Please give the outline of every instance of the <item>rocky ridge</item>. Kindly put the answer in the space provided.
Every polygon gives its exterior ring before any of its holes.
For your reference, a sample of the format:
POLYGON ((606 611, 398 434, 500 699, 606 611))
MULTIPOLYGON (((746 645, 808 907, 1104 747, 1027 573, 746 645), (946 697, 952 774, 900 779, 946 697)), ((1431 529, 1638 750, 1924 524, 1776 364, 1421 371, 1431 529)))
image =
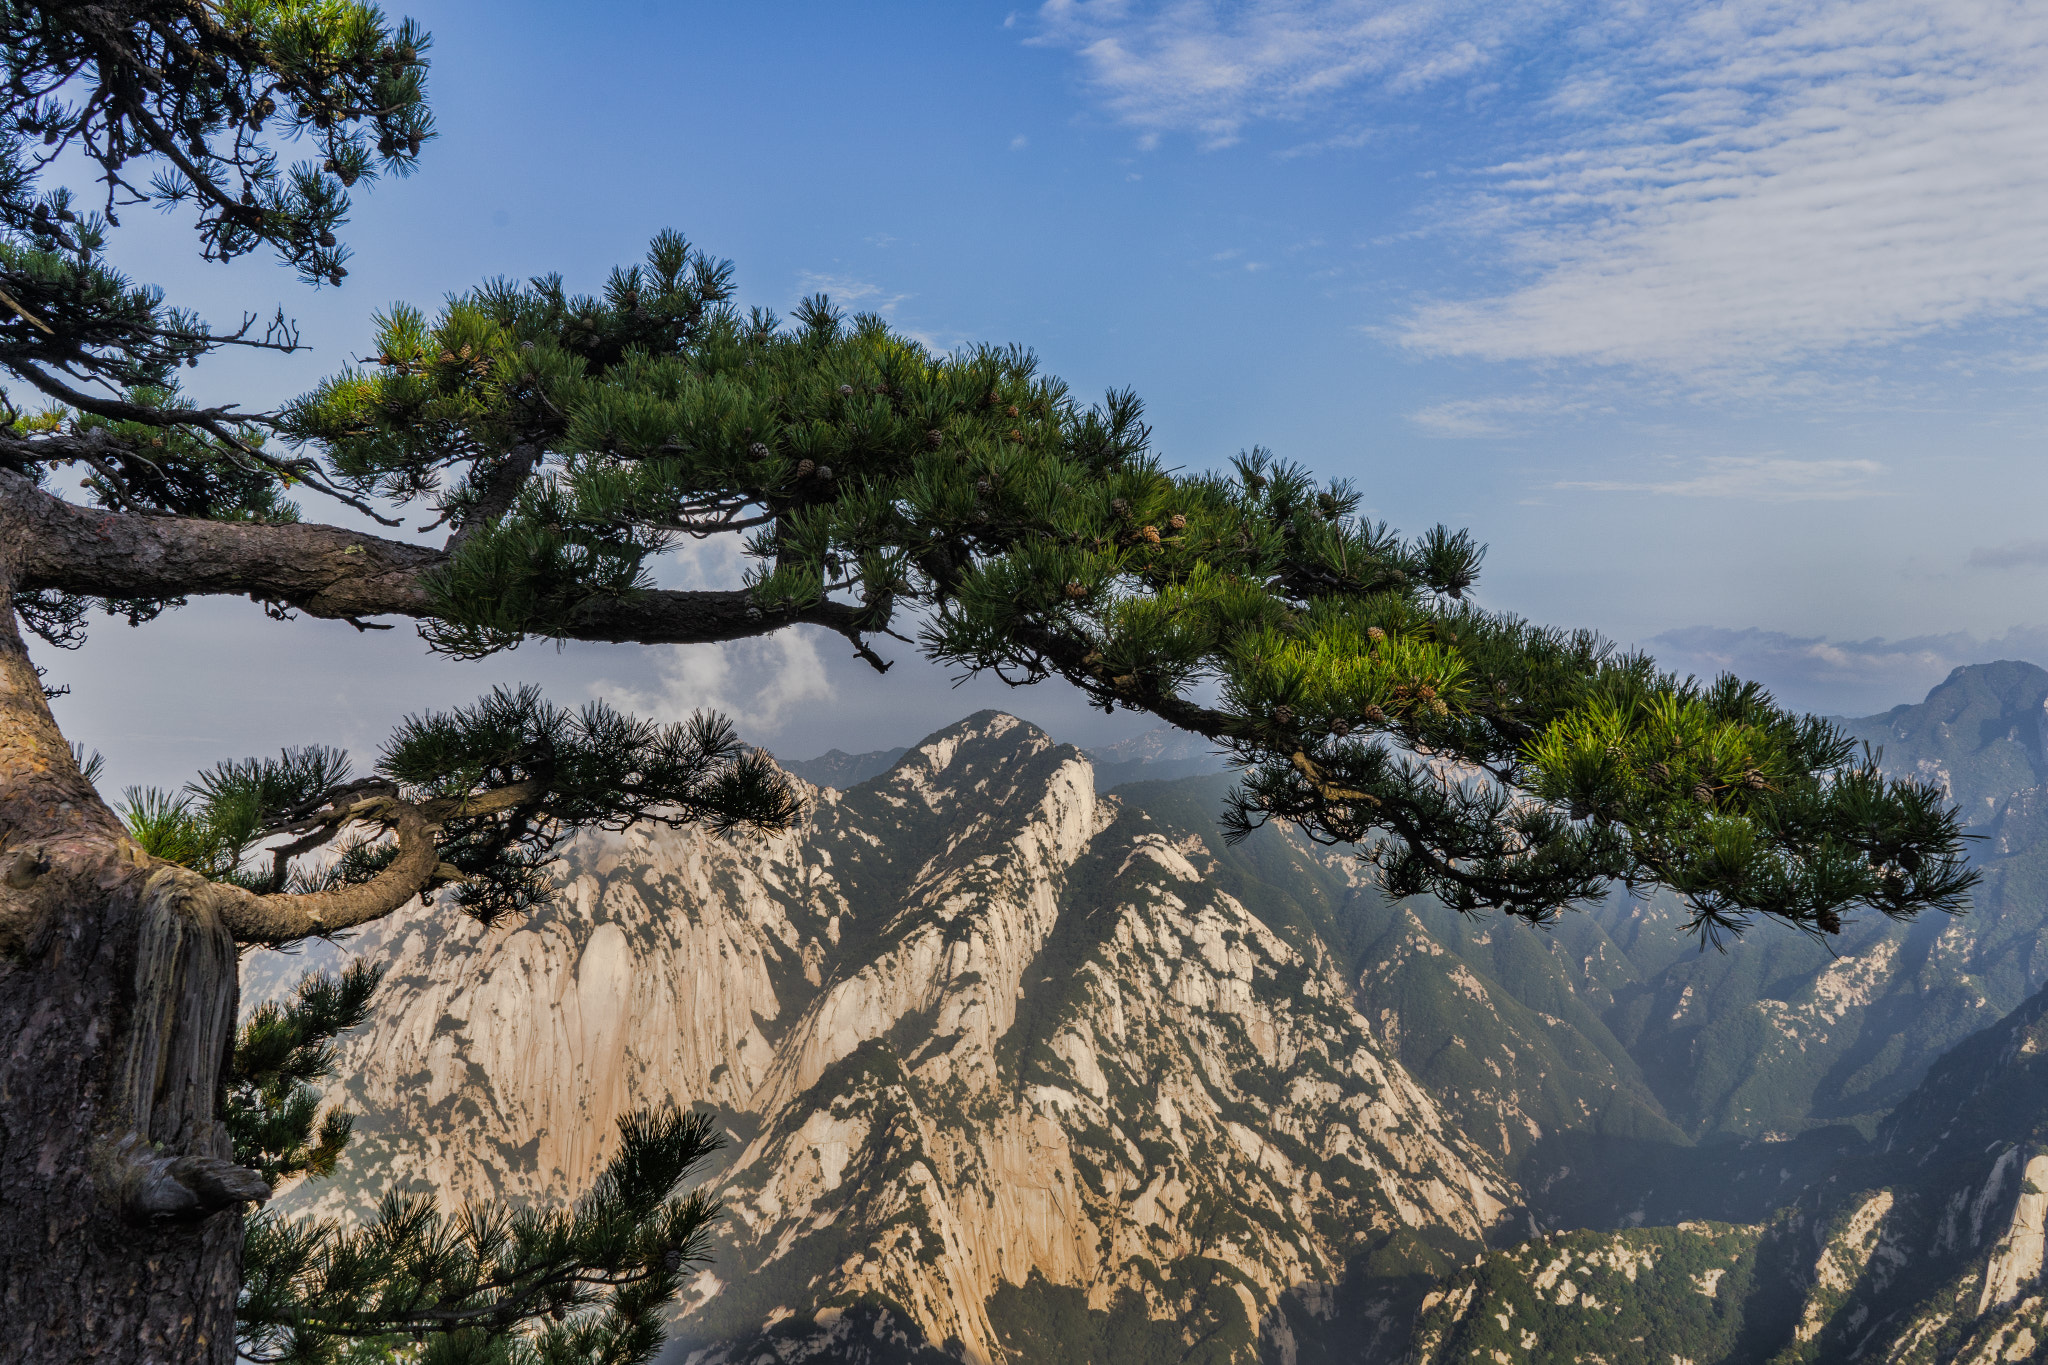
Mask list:
POLYGON ((1425 1301, 1416 1338, 1416 1365, 1480 1358, 1497 1362, 1658 1360, 1795 1365, 1870 1362, 1886 1365, 1991 1365, 2048 1358, 2048 1288, 2041 1281, 2048 1241, 2048 991, 1948 1054, 1884 1126, 1873 1149, 1849 1157, 1769 1221, 1747 1226, 1694 1222, 1656 1229, 1567 1232, 1491 1253, 1442 1282, 1425 1301))
MULTIPOLYGON (((2008 1111, 1983 1133, 1982 1161, 1951 1140, 1929 1174, 1902 1165, 1911 1113, 1960 1111, 1955 1076, 1999 1074, 2002 1094, 2048 1093, 2048 1077, 1996 1065, 1971 1038, 2040 985, 2048 915, 2048 767, 2038 763, 2048 672, 2013 663, 1959 671, 1924 703, 1851 724, 1900 764, 1983 806, 1985 887, 1967 918, 1854 924, 1832 952, 1764 929, 1725 954, 1697 953, 1670 902, 1616 900, 1541 931, 1383 899, 1354 860, 1269 830, 1228 849, 1213 834, 1223 778, 1105 787, 1118 773, 1006 717, 982 715, 929 739, 874 781, 816 790, 805 829, 743 844, 669 834, 581 840, 568 850, 562 901, 508 933, 421 915, 356 945, 395 966, 376 1024, 343 1061, 364 1133, 344 1180, 293 1199, 343 1210, 385 1185, 558 1199, 601 1161, 613 1113, 663 1094, 718 1108, 736 1139, 726 1183, 738 1217, 679 1334, 698 1363, 747 1360, 1362 1360, 1397 1354, 1427 1290, 1419 1359, 1630 1359, 1669 1336, 1687 1361, 1994 1359, 2038 1338, 2041 1223, 2031 1117, 2008 1111), (1967 1221, 1925 1222, 1959 1200, 1967 1221)), ((887 755, 838 756, 848 775, 887 755)))
POLYGON ((355 945, 390 965, 375 1021, 347 1043, 345 1101, 363 1116, 342 1176, 293 1191, 289 1206, 358 1214, 385 1188, 555 1200, 575 1193, 605 1158, 615 1115, 655 1098, 714 1107, 731 1129, 731 1163, 716 1180, 732 1212, 715 1265, 696 1280, 676 1332, 678 1357, 698 1362, 780 1359, 1086 1360, 1098 1341, 1119 1360, 1312 1360, 1374 1340, 1394 1354, 1425 1276, 1475 1249, 1518 1196, 1496 1157, 1458 1132, 1381 1043, 1353 1002, 1347 964, 1305 921, 1233 895, 1212 840, 1097 793, 1088 761, 1016 719, 987 712, 931 737, 879 778, 846 792, 814 787, 804 825, 772 839, 724 840, 684 830, 580 838, 566 847, 558 901, 520 924, 488 933, 454 917, 419 914, 355 945))

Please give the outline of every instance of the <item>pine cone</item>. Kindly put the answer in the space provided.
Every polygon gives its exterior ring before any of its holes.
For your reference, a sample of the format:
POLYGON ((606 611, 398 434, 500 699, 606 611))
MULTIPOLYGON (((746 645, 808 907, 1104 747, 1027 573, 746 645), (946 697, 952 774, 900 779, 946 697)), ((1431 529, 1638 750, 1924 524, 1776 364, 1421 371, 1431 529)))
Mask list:
POLYGON ((1016 418, 1020 416, 1020 409, 1014 404, 1007 407, 1007 415, 1012 418, 1016 418))
POLYGON ((1186 529, 1186 518, 1184 514, 1176 513, 1169 518, 1168 523, 1171 529, 1177 532, 1186 529))
POLYGON ((1088 589, 1078 581, 1070 581, 1065 585, 1064 593, 1069 600, 1078 600, 1085 599, 1088 595, 1088 589))
POLYGON ((1139 533, 1139 538, 1150 545, 1157 545, 1161 543, 1161 535, 1155 526, 1147 525, 1139 533))
POLYGON ((1120 497, 1112 499, 1109 510, 1120 519, 1130 516, 1131 508, 1130 504, 1126 499, 1120 497))
POLYGON ((1385 630, 1376 626, 1368 628, 1366 633, 1369 641, 1375 644, 1383 643, 1387 637, 1385 630))
POLYGON ((838 389, 838 393, 842 396, 851 396, 854 392, 853 386, 849 384, 841 384, 838 389))
POLYGON ((771 452, 768 446, 760 442, 754 442, 748 448, 748 455, 749 459, 757 462, 768 458, 771 452))
POLYGON ((1714 788, 1703 782, 1695 786, 1692 794, 1697 801, 1703 804, 1711 804, 1715 798, 1714 788))
POLYGON ((1348 721, 1339 719, 1332 724, 1331 730, 1334 735, 1340 738, 1348 736, 1352 728, 1348 721))
POLYGON ((929 430, 926 434, 926 443, 931 450, 939 450, 943 443, 943 435, 940 429, 935 428, 929 430))
POLYGON ((830 481, 835 477, 831 466, 827 465, 820 465, 815 469, 816 477, 822 480, 830 481))
POLYGON ((798 478, 805 478, 810 476, 817 467, 814 461, 807 459, 800 461, 796 467, 795 473, 798 478))
POLYGON ((1376 705, 1368 705, 1361 714, 1363 719, 1369 723, 1376 724, 1384 723, 1386 717, 1384 711, 1376 705))
POLYGON ((1294 721, 1294 713, 1291 707, 1283 704, 1275 707, 1272 713, 1272 718, 1275 724, 1281 727, 1290 727, 1294 721))

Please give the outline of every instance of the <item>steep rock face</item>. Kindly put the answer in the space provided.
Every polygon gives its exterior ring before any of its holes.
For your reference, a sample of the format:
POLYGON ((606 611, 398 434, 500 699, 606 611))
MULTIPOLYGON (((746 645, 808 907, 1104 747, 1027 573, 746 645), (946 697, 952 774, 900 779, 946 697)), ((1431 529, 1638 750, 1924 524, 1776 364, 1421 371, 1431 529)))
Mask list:
POLYGON ((2048 1290, 2041 1278, 2048 1255, 2048 991, 1946 1055, 1881 1131, 1875 1149, 1840 1162, 1828 1177, 1766 1225, 1743 1227, 1689 1223, 1637 1232, 1579 1232, 1492 1253, 1434 1290, 1418 1340, 1422 1363, 1467 1358, 1473 1348, 1519 1360, 1514 1343, 1488 1325, 1519 1322, 1551 1343, 1550 1359, 1664 1358, 1799 1365, 1868 1360, 1893 1365, 1983 1365, 2048 1357, 2048 1290), (1610 1260, 1630 1249, 1651 1259, 1626 1285, 1604 1279, 1596 1308, 1580 1293, 1593 1279, 1580 1268, 1562 1283, 1549 1257, 1610 1260), (1712 1287, 1712 1311, 1684 1296, 1684 1281, 1716 1258, 1727 1260, 1726 1274, 1712 1287), (1658 1348, 1655 1357, 1630 1355, 1646 1339, 1658 1348), (1660 1324, 1659 1334, 1640 1337, 1645 1322, 1660 1324))
POLYGON ((1440 1268, 1477 1245, 1516 1194, 1495 1160, 1463 1140, 1372 1035, 1337 959, 1310 925, 1234 896, 1207 839, 1097 795, 1088 762, 1014 718, 986 713, 931 737, 881 777, 846 792, 817 789, 804 826, 772 839, 726 841, 687 831, 580 838, 568 846, 557 903, 506 931, 421 915, 358 945, 391 965, 375 1019, 341 1059, 360 1134, 340 1178, 295 1190, 288 1203, 358 1214, 387 1187, 558 1199, 579 1190, 607 1155, 614 1116, 655 1098, 716 1106, 736 1139, 719 1182, 732 1212, 715 1266, 693 1284, 676 1349, 693 1360, 826 1359, 1084 1360, 1101 1340, 1117 1359, 1319 1359, 1372 1333, 1395 1351, 1421 1267, 1440 1268), (1409 1271, 1359 1292, 1357 1268, 1370 1258, 1409 1271))

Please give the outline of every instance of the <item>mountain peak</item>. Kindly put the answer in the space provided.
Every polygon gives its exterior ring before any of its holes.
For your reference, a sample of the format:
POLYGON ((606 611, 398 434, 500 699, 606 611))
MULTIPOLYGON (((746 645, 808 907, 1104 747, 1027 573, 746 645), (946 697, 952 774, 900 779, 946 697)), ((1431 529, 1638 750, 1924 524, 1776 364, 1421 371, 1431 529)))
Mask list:
POLYGON ((1940 785, 1963 810, 1966 822, 1980 826, 1991 819, 2000 803, 2013 793, 2048 782, 2048 735, 2044 735, 2044 703, 2048 703, 2048 670, 2024 661, 2005 660, 1958 667, 1919 704, 1901 706, 1881 715, 1850 721, 1844 727, 1857 737, 1884 749, 1885 768, 1897 776, 1910 776, 1940 785))

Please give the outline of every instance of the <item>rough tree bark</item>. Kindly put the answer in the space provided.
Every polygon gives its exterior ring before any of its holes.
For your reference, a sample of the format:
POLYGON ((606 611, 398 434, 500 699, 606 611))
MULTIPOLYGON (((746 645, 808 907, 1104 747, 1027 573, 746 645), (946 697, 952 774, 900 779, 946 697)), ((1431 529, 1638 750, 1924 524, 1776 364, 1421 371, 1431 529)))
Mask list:
MULTIPOLYGON (((257 896, 146 856, 82 775, 51 713, 14 617, 14 592, 47 584, 49 564, 74 554, 73 573, 106 548, 108 581, 120 578, 123 555, 139 553, 110 519, 59 503, 12 474, 0 473, 0 1340, 6 1360, 24 1365, 75 1365, 87 1361, 145 1365, 230 1365, 243 1208, 271 1193, 255 1172, 235 1166, 221 1112, 221 1071, 235 1034, 238 943, 277 942, 348 927, 388 914, 434 881, 436 810, 392 801, 384 817, 397 829, 401 855, 372 882, 316 896, 257 896)), ((183 523, 194 537, 210 534, 208 523, 183 523)))
POLYGON ((175 1363, 231 1360, 243 1201, 270 1193, 254 1173, 234 1166, 219 1109, 219 1070, 232 1040, 237 1000, 237 952, 231 932, 203 880, 143 856, 80 773, 49 712, 14 619, 11 585, 0 576, 0 1192, 0 1308, 10 1357, 27 1365, 70 1365, 82 1361, 175 1363))

